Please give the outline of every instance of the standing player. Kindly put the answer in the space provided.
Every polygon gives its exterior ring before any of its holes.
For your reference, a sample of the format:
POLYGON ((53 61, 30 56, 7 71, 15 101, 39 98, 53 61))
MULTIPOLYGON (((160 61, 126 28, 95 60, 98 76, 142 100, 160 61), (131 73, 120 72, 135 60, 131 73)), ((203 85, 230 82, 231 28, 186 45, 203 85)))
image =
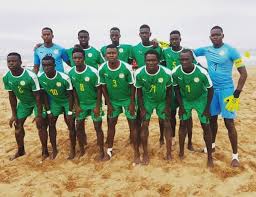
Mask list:
POLYGON ((237 133, 234 122, 234 119, 236 116, 234 109, 229 109, 227 106, 234 103, 235 105, 239 105, 239 97, 245 83, 247 76, 247 72, 240 55, 236 49, 227 44, 223 43, 224 34, 222 28, 218 26, 214 26, 210 32, 210 38, 213 45, 207 47, 199 48, 194 51, 196 56, 205 56, 207 60, 209 74, 213 82, 214 93, 213 98, 210 109, 211 115, 210 125, 212 132, 212 147, 214 152, 215 146, 215 141, 218 128, 217 120, 220 113, 224 119, 224 122, 227 129, 233 152, 231 166, 235 167, 239 166, 239 162, 237 148, 237 133), (236 67, 240 75, 237 86, 234 92, 234 85, 232 77, 232 73, 233 65, 236 67), (225 98, 228 98, 229 102, 228 104, 224 103, 228 100, 225 98))
POLYGON ((159 64, 159 55, 157 51, 153 50, 148 50, 145 55, 146 65, 138 69, 135 73, 135 78, 136 82, 135 85, 137 89, 142 123, 141 132, 141 140, 143 148, 143 159, 142 163, 146 165, 149 163, 148 148, 148 140, 149 130, 148 130, 150 119, 154 109, 155 109, 159 119, 164 123, 164 133, 166 141, 166 145, 167 153, 166 157, 169 161, 171 158, 171 127, 169 121, 170 110, 169 108, 171 100, 172 79, 170 70, 160 65, 159 64))
POLYGON ((35 47, 34 56, 34 73, 43 72, 42 64, 42 60, 46 55, 51 56, 55 59, 56 65, 56 70, 62 72, 64 72, 64 68, 63 65, 62 60, 66 62, 69 66, 71 65, 67 54, 65 49, 58 45, 54 43, 53 42, 53 37, 54 37, 52 29, 48 27, 44 27, 42 30, 42 34, 41 36, 44 42, 43 44, 39 44, 35 47))
POLYGON ((9 124, 12 129, 13 124, 15 128, 15 136, 18 147, 18 151, 9 159, 13 160, 19 157, 25 155, 24 140, 25 132, 24 127, 24 123, 27 117, 34 111, 36 118, 36 124, 42 146, 42 161, 49 156, 47 146, 47 133, 45 123, 45 121, 42 116, 42 107, 40 99, 40 88, 37 76, 32 72, 21 67, 22 62, 20 54, 14 52, 8 54, 7 58, 7 62, 9 70, 4 76, 3 79, 5 89, 9 92, 9 99, 11 107, 12 112, 12 116, 10 119, 9 124), (17 103, 17 99, 20 101, 17 103))
MULTIPOLYGON (((113 44, 117 47, 118 51, 118 59, 127 63, 132 63, 131 52, 132 54, 132 46, 128 44, 120 44, 119 40, 120 40, 121 35, 120 33, 120 29, 116 27, 112 27, 110 30, 110 38, 113 44)), ((106 55, 106 52, 107 46, 105 46, 101 48, 101 52, 105 58, 106 55)))
POLYGON ((180 151, 179 155, 181 159, 184 157, 184 144, 187 131, 192 129, 187 127, 193 126, 189 122, 192 115, 192 109, 196 109, 203 130, 203 134, 206 145, 208 152, 208 160, 207 164, 209 167, 213 167, 212 153, 211 144, 211 134, 209 122, 210 114, 210 104, 212 99, 213 93, 212 82, 206 70, 203 68, 193 63, 193 54, 191 50, 187 49, 183 49, 180 55, 180 59, 181 65, 173 69, 173 85, 175 89, 179 106, 179 115, 181 120, 180 122, 179 139, 180 151))
POLYGON ((102 91, 99 81, 98 71, 94 68, 90 66, 84 64, 85 58, 85 53, 83 49, 76 48, 72 51, 73 55, 73 60, 76 66, 69 71, 69 75, 71 79, 73 85, 74 91, 73 89, 75 101, 76 116, 77 114, 76 121, 76 127, 77 137, 80 148, 80 156, 84 155, 85 151, 84 146, 83 134, 85 131, 85 119, 90 115, 93 121, 97 136, 97 144, 100 148, 99 153, 99 160, 102 160, 104 157, 104 135, 102 129, 102 113, 101 109, 102 91))
POLYGON ((68 49, 67 51, 71 64, 72 67, 76 66, 75 65, 74 61, 72 58, 72 52, 74 48, 80 46, 85 52, 85 64, 93 67, 97 69, 98 69, 99 65, 103 63, 105 61, 101 54, 98 50, 93 47, 89 45, 90 35, 89 37, 89 32, 85 30, 81 30, 78 32, 78 36, 79 44, 78 46, 76 45, 72 48, 68 49))
MULTIPOLYGON (((170 33, 170 47, 167 48, 163 50, 163 60, 162 64, 166 66, 168 68, 172 70, 177 66, 180 65, 180 54, 181 52, 184 48, 180 45, 181 41, 181 35, 179 31, 175 30, 170 33)), ((171 115, 170 120, 172 128, 173 133, 172 134, 173 146, 175 143, 175 138, 176 118, 176 113, 178 106, 174 90, 173 90, 172 94, 171 107, 171 115)), ((192 118, 190 118, 188 123, 191 124, 189 127, 190 130, 188 130, 188 149, 192 151, 194 150, 192 143, 192 118)), ((196 60, 194 59, 193 63, 198 64, 196 60)))
POLYGON ((44 102, 45 107, 47 111, 47 115, 49 124, 49 133, 51 145, 53 150, 52 154, 51 159, 53 159, 57 156, 58 150, 57 152, 56 137, 57 134, 56 129, 56 123, 59 115, 64 112, 66 116, 66 123, 68 127, 69 131, 70 145, 70 153, 68 159, 74 159, 75 155, 76 136, 74 126, 72 114, 73 103, 72 92, 72 87, 70 79, 65 73, 59 72, 55 70, 55 59, 51 56, 46 56, 42 59, 42 63, 44 72, 39 74, 39 80, 41 88, 43 92, 44 102))
POLYGON ((118 51, 115 45, 112 44, 107 46, 106 54, 107 62, 103 64, 99 70, 100 80, 101 85, 102 83, 103 92, 108 108, 108 124, 107 141, 108 145, 107 154, 109 158, 112 156, 112 150, 116 126, 119 114, 121 114, 124 108, 128 122, 130 130, 130 135, 133 143, 134 149, 134 163, 138 164, 140 162, 139 153, 139 149, 137 141, 136 119, 135 102, 135 90, 133 77, 132 70, 131 66, 122 61, 118 60, 118 51))

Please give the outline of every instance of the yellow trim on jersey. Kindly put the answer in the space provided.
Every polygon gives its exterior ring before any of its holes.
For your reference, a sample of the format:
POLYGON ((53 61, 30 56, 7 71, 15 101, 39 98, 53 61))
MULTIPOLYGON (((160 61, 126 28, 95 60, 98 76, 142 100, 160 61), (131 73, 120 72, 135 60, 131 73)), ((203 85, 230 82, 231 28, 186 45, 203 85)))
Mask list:
POLYGON ((234 60, 234 64, 236 68, 239 68, 244 66, 244 64, 242 58, 237 58, 239 59, 234 60))

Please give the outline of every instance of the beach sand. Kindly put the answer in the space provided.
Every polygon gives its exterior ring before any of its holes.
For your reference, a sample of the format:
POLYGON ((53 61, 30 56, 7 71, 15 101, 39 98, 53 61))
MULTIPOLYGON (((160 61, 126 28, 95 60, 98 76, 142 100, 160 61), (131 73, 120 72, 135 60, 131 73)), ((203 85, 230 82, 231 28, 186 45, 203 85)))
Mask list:
MULTIPOLYGON (((10 162, 8 158, 16 152, 16 144, 14 136, 14 130, 9 128, 8 123, 11 113, 8 98, 8 93, 4 91, 2 81, 0 87, 0 156, 0 196, 91 196, 99 196, 103 197, 112 196, 150 196, 154 197, 163 196, 256 196, 256 140, 255 136, 256 126, 256 68, 252 67, 248 69, 249 76, 244 90, 241 95, 241 108, 238 112, 238 117, 236 121, 239 143, 239 153, 241 166, 234 169, 230 167, 231 157, 231 148, 227 133, 222 118, 219 118, 219 128, 216 143, 216 151, 213 155, 215 167, 209 170, 206 166, 206 155, 198 152, 185 151, 185 159, 181 162, 178 157, 178 144, 176 143, 173 153, 173 159, 170 163, 164 160, 165 152, 165 145, 160 148, 158 120, 154 114, 150 124, 149 146, 150 162, 149 166, 132 166, 133 150, 128 141, 129 135, 127 121, 123 115, 119 117, 113 151, 114 155, 110 161, 102 162, 97 162, 93 159, 97 154, 96 137, 91 120, 86 121, 86 127, 88 138, 88 144, 85 156, 80 159, 76 158, 72 161, 66 160, 68 154, 69 144, 67 128, 64 123, 63 116, 59 117, 57 138, 59 153, 55 160, 40 161, 41 148, 35 125, 32 117, 28 118, 25 124, 26 135, 25 140, 26 155, 10 162)), ((197 151, 204 146, 202 131, 197 117, 194 113, 193 143, 197 151)), ((104 118, 103 128, 105 135, 107 128, 106 121, 104 118)), ((238 75, 235 70, 234 74, 237 81, 238 75)), ((178 137, 176 128, 176 142, 178 142, 178 137)), ((49 141, 48 146, 51 152, 49 141)))

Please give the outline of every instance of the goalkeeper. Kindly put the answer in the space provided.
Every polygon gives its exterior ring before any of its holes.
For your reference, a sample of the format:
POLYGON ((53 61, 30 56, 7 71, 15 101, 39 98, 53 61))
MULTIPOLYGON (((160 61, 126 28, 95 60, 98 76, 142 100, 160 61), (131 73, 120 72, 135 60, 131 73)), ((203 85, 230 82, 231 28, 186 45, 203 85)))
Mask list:
MULTIPOLYGON (((239 167, 239 162, 237 148, 237 133, 234 122, 234 118, 236 117, 236 111, 239 106, 239 97, 246 80, 247 76, 247 71, 237 50, 225 43, 223 43, 224 34, 222 28, 218 26, 214 26, 210 32, 210 39, 213 45, 211 46, 199 48, 194 51, 196 56, 205 56, 207 61, 208 67, 208 71, 213 83, 214 93, 210 108, 211 115, 210 124, 211 129, 212 133, 212 145, 213 153, 215 150, 215 141, 218 128, 217 120, 220 113, 224 119, 225 125, 228 131, 228 135, 230 140, 233 152, 232 156, 231 167, 239 167), (232 69, 234 65, 236 67, 240 75, 236 89, 234 91, 234 86, 232 76, 232 69)), ((206 152, 206 149, 203 150, 206 152)))

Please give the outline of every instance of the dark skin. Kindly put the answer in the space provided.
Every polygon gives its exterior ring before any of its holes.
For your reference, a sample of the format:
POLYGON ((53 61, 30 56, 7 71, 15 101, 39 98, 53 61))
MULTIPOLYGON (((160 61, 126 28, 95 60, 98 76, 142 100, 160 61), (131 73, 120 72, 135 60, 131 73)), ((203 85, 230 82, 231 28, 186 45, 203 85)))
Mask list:
MULTIPOLYGON (((140 163, 140 159, 138 141, 138 136, 136 126, 136 120, 130 119, 127 118, 129 126, 131 139, 132 139, 134 151, 134 163, 136 164, 140 163)), ((118 57, 118 53, 116 48, 107 48, 106 55, 106 57, 108 60, 109 67, 112 69, 117 69, 120 65, 120 61, 116 58, 118 57)), ((117 123, 118 117, 112 118, 108 117, 108 130, 107 134, 108 134, 107 138, 108 148, 112 148, 113 146, 114 139, 115 133, 115 128, 117 123)), ((106 86, 107 85, 102 85, 104 97, 105 97, 106 103, 108 107, 108 111, 107 112, 108 116, 111 116, 114 110, 112 106, 111 101, 108 94, 108 90, 106 86)), ((131 94, 130 99, 131 101, 129 106, 129 110, 131 114, 131 115, 135 115, 135 87, 131 84, 130 86, 131 90, 131 94)), ((106 159, 110 159, 108 154, 106 159)))
MULTIPOLYGON (((224 118, 224 122, 227 129, 229 138, 232 148, 233 153, 236 154, 237 152, 237 132, 235 126, 234 119, 230 119, 224 118)), ((224 36, 223 32, 219 29, 212 29, 210 33, 210 37, 209 37, 214 47, 215 48, 219 48, 224 44, 223 41, 224 36)), ((237 68, 238 71, 240 76, 239 77, 237 86, 236 90, 242 91, 243 88, 247 78, 247 71, 245 67, 241 67, 237 68)), ((216 116, 212 116, 210 119, 210 125, 212 133, 212 143, 215 143, 218 127, 218 121, 217 123, 218 118, 217 114, 216 116)), ((239 165, 239 161, 235 159, 233 161, 232 159, 231 166, 234 167, 238 167, 239 165)))
MULTIPOLYGON (((211 141, 212 137, 210 129, 210 125, 205 123, 201 123, 201 124, 203 131, 204 140, 207 148, 208 154, 207 166, 209 167, 213 167, 212 150, 211 145, 211 141)), ((185 139, 187 132, 190 128, 189 128, 191 125, 188 120, 181 120, 180 122, 179 135, 179 139, 180 151, 179 155, 180 159, 184 159, 184 145, 185 139)), ((193 60, 193 56, 191 52, 187 52, 185 53, 181 53, 180 56, 180 60, 182 67, 183 71, 187 73, 191 73, 193 71, 194 67, 193 60)), ((205 116, 210 119, 210 104, 212 99, 213 93, 213 88, 211 87, 212 88, 207 88, 208 92, 207 101, 203 114, 205 116)), ((179 85, 175 86, 175 91, 179 105, 179 116, 182 116, 185 112, 184 106, 183 104, 179 85)))
MULTIPOLYGON (((170 45, 173 51, 180 51, 182 49, 181 42, 181 36, 178 34, 170 34, 170 40, 169 38, 170 44, 170 45)), ((192 125, 188 127, 190 129, 187 131, 188 135, 188 144, 187 148, 192 151, 194 151, 194 149, 192 143, 192 127, 193 127, 192 123, 192 119, 191 117, 188 121, 190 122, 188 123, 192 125)), ((173 139, 175 137, 176 123, 176 110, 171 110, 171 114, 170 121, 173 133, 172 134, 173 139)), ((161 132, 160 139, 160 144, 164 143, 163 136, 163 128, 160 127, 160 134, 161 132)), ((166 65, 166 64, 165 60, 164 62, 160 62, 164 65, 166 65)))
MULTIPOLYGON (((140 113, 142 122, 141 133, 140 132, 141 141, 143 149, 143 157, 142 164, 144 165, 148 165, 149 163, 148 147, 148 143, 149 129, 148 130, 150 120, 145 120, 146 112, 144 105, 143 97, 142 88, 138 88, 138 97, 140 109, 140 113)), ((164 120, 162 120, 164 124, 164 134, 166 141, 166 150, 167 150, 166 154, 166 158, 167 160, 171 160, 172 159, 171 152, 172 140, 171 133, 172 133, 170 124, 168 118, 170 114, 170 108, 169 110, 170 103, 171 87, 167 87, 166 90, 166 107, 165 111, 167 118, 164 120)), ((148 54, 146 57, 146 66, 147 72, 151 74, 155 74, 159 69, 158 63, 159 63, 158 57, 154 54, 148 54)))
POLYGON ((88 33, 84 32, 82 32, 78 34, 78 38, 80 46, 84 49, 88 49, 90 46, 89 47, 89 42, 90 38, 88 33))
MULTIPOLYGON (((41 38, 43 39, 44 43, 43 43, 45 47, 50 48, 53 46, 53 40, 54 36, 52 32, 49 30, 42 30, 42 33, 41 38)), ((33 71, 37 74, 39 70, 40 65, 34 65, 33 71)), ((36 45, 34 49, 39 48, 42 44, 40 43, 36 45)), ((65 63, 69 65, 70 67, 71 65, 70 61, 66 61, 65 63)))
MULTIPOLYGON (((26 120, 26 118, 24 118, 18 119, 16 115, 17 103, 17 98, 14 92, 13 91, 9 91, 9 99, 11 107, 12 112, 12 116, 9 121, 9 125, 12 129, 13 125, 15 128, 15 136, 18 147, 18 151, 11 157, 10 156, 10 160, 13 160, 21 156, 25 155, 24 140, 25 132, 24 128, 24 124, 26 120)), ((48 150, 47 147, 47 134, 45 121, 43 117, 42 116, 42 108, 39 91, 34 91, 33 94, 35 96, 37 108, 38 108, 38 116, 35 118, 36 124, 38 131, 39 136, 42 146, 42 160, 43 160, 49 156, 48 150)), ((14 56, 9 56, 7 57, 7 61, 8 67, 11 72, 13 76, 19 76, 23 73, 24 69, 21 66, 22 63, 18 56, 12 55, 14 56)))
MULTIPOLYGON (((57 155, 58 151, 57 149, 56 138, 57 133, 56 128, 56 124, 58 117, 59 116, 54 116, 50 113, 51 114, 47 114, 47 116, 49 124, 49 132, 50 140, 52 147, 53 151, 51 157, 51 159, 55 159, 57 155)), ((75 157, 75 153, 76 137, 73 119, 72 115, 66 115, 66 121, 65 121, 68 127, 69 132, 70 144, 70 151, 69 155, 67 159, 72 159, 75 157)), ((43 63, 43 68, 45 73, 48 78, 54 78, 56 74, 55 65, 51 60, 43 60, 42 65, 43 63)), ((70 90, 67 91, 69 106, 69 111, 72 111, 73 103, 73 92, 70 90)), ((44 90, 43 95, 45 107, 48 112, 50 108, 50 107, 47 94, 44 90)))
MULTIPOLYGON (((99 160, 103 160, 104 156, 104 135, 102 129, 102 121, 93 121, 95 130, 97 135, 97 144, 99 147, 99 156, 95 159, 99 160)), ((85 154, 84 143, 84 138, 83 138, 85 131, 85 119, 81 119, 83 120, 76 120, 76 124, 77 138, 79 145, 80 149, 80 153, 79 157, 83 156, 85 154)), ((86 65, 84 64, 84 60, 85 58, 83 54, 79 52, 75 52, 72 56, 75 63, 77 72, 82 72, 86 69, 86 65)), ((96 117, 100 116, 100 108, 102 96, 102 90, 101 86, 97 86, 97 100, 96 105, 93 111, 95 112, 96 117)), ((74 92, 74 97, 76 113, 77 118, 82 111, 80 107, 80 104, 78 96, 76 91, 74 88, 73 94, 74 92)), ((87 98, 82 98, 85 99, 87 98)))

